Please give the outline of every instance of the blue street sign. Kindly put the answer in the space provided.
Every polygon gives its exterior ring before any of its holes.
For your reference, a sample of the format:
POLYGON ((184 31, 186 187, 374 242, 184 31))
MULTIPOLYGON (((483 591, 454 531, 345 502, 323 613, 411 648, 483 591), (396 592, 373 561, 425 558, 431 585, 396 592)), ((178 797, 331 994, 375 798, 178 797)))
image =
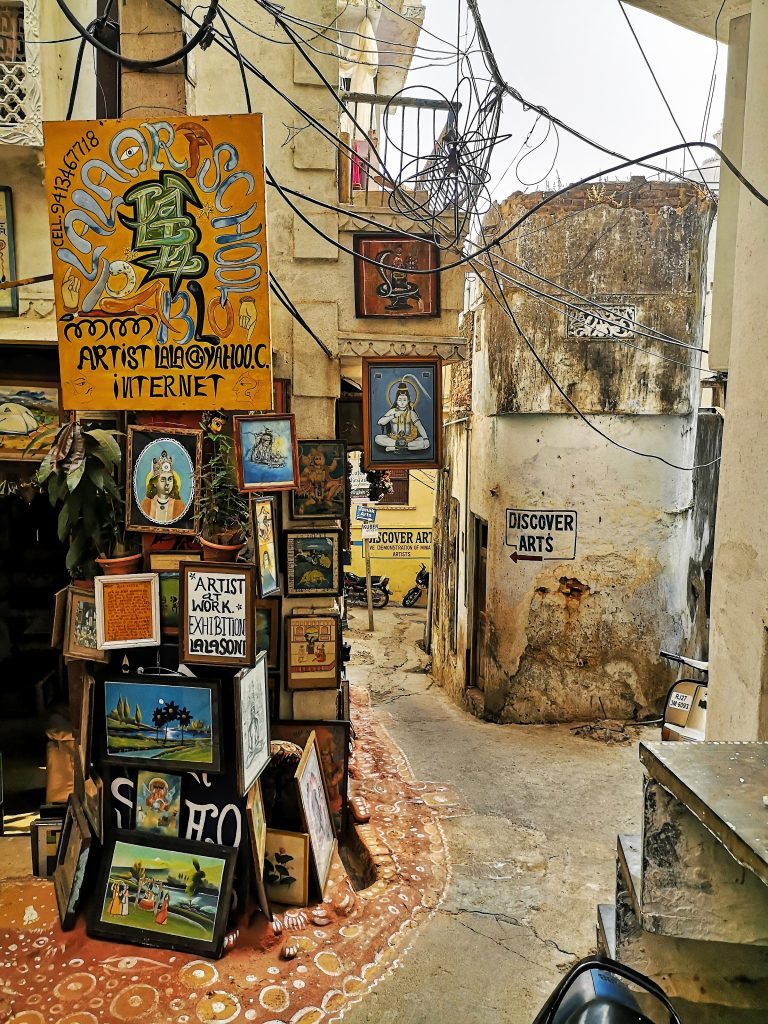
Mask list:
POLYGON ((375 523, 377 510, 375 507, 360 505, 356 505, 355 515, 356 521, 370 523, 375 523))

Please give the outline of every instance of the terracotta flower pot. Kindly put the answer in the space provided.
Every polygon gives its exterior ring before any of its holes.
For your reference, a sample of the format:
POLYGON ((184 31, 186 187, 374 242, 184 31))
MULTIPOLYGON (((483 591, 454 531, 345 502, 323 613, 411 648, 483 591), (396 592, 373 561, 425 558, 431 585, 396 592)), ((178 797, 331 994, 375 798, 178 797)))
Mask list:
POLYGON ((244 547, 246 542, 244 541, 234 545, 224 545, 212 542, 201 537, 200 540, 203 550, 203 557, 204 561, 217 562, 235 562, 240 552, 244 547))
POLYGON ((113 558, 99 558, 95 559, 101 570, 103 575, 109 575, 132 574, 140 571, 143 561, 143 557, 142 553, 113 558))

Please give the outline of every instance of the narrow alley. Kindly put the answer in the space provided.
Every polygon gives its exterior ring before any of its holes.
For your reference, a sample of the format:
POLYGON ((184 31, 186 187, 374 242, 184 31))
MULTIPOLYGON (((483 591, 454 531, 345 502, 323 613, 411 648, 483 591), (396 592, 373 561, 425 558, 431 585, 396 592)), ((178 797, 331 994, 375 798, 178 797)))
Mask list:
POLYGON ((352 642, 351 683, 368 688, 378 718, 403 751, 417 780, 444 782, 456 793, 456 811, 442 822, 453 875, 441 906, 419 931, 399 968, 344 1018, 352 1024, 487 1024, 491 1022, 530 1023, 567 965, 595 950, 596 904, 614 899, 616 833, 637 832, 641 813, 641 767, 637 755, 637 740, 658 738, 655 728, 631 729, 631 742, 614 744, 578 737, 569 726, 500 726, 479 721, 453 704, 425 670, 429 659, 417 644, 423 635, 425 611, 391 607, 376 613, 376 633, 369 634, 364 610, 351 612, 347 636, 352 642))

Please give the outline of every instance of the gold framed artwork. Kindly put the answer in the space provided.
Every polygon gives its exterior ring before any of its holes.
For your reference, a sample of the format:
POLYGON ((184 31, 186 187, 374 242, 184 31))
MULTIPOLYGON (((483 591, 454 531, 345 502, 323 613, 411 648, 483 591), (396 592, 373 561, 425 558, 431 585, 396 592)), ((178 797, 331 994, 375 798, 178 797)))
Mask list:
POLYGON ((338 687, 340 668, 340 620, 336 614, 295 614, 286 617, 286 681, 288 689, 294 690, 313 689, 334 689, 338 687))
POLYGON ((63 652, 66 657, 104 663, 109 660, 109 653, 97 647, 96 604, 94 590, 72 585, 67 590, 67 604, 63 643, 63 652))
POLYGON ((60 420, 59 388, 55 382, 19 381, 2 380, 0 384, 0 460, 24 460, 41 461, 50 449, 55 430, 60 420))
POLYGON ((277 534, 276 517, 276 499, 274 495, 266 496, 252 495, 250 499, 255 551, 255 558, 260 597, 263 599, 280 593, 278 555, 276 538, 277 534))
POLYGON ((131 531, 194 536, 197 532, 202 454, 202 431, 184 428, 156 427, 130 425, 128 429, 127 458, 126 529, 131 531))
POLYGON ((315 732, 310 734, 294 778, 304 826, 309 836, 316 878, 321 896, 324 895, 336 845, 335 830, 315 732))
POLYGON ((247 795, 246 813, 255 873, 257 901, 261 910, 269 921, 274 920, 264 881, 267 833, 266 818, 260 782, 257 778, 247 795))
POLYGON ((282 830, 266 829, 264 868, 264 883, 270 902, 300 907, 307 905, 309 894, 309 877, 310 839, 308 834, 282 830))
POLYGON ((106 651, 118 648, 134 648, 159 645, 161 633, 160 622, 159 579, 157 572, 95 577, 95 586, 97 647, 106 651))

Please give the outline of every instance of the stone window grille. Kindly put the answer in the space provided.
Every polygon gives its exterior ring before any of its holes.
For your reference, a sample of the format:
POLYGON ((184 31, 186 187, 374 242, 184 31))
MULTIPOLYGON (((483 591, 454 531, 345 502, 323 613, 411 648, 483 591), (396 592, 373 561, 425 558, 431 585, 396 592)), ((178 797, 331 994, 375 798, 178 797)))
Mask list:
POLYGON ((42 146, 42 98, 40 81, 39 0, 0 0, 0 142, 7 144, 42 146))

